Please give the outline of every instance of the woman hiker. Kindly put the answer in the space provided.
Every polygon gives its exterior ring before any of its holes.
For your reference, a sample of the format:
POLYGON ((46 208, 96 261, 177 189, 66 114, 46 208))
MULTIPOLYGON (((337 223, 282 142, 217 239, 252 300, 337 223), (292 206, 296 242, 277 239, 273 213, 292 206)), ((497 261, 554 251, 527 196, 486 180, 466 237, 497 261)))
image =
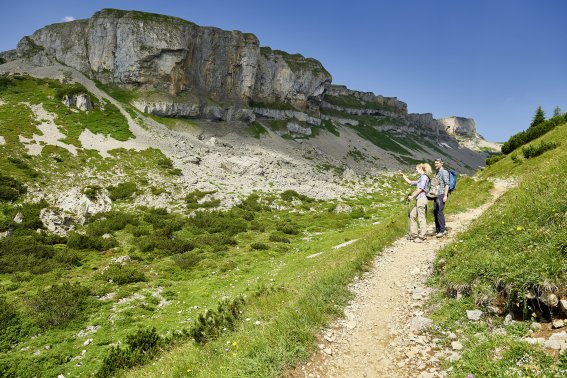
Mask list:
POLYGON ((427 188, 430 180, 428 174, 432 172, 431 166, 426 163, 423 163, 416 165, 415 170, 419 176, 418 180, 414 181, 409 180, 407 176, 402 172, 400 172, 403 178, 409 185, 416 186, 416 188, 407 198, 408 202, 415 198, 416 200, 416 204, 409 215, 410 226, 409 235, 409 239, 419 243, 425 241, 426 235, 426 212, 428 200, 426 196, 427 188))

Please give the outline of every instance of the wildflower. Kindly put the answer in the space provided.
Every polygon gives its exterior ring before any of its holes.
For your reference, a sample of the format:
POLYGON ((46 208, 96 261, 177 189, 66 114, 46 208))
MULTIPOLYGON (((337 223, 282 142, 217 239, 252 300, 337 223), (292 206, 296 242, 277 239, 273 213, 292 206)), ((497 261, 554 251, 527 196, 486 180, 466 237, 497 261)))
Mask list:
POLYGON ((517 226, 516 229, 516 231, 521 231, 525 229, 521 226, 517 226))

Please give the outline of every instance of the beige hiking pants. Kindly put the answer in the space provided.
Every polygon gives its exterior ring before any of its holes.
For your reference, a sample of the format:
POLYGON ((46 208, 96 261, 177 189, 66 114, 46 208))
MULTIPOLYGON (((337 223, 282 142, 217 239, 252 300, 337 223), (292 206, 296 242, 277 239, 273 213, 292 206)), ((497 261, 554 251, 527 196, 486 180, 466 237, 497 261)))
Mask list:
POLYGON ((416 204, 411 211, 410 216, 410 235, 416 236, 417 235, 421 237, 425 238, 426 234, 426 208, 428 201, 425 195, 420 198, 416 200, 416 204))

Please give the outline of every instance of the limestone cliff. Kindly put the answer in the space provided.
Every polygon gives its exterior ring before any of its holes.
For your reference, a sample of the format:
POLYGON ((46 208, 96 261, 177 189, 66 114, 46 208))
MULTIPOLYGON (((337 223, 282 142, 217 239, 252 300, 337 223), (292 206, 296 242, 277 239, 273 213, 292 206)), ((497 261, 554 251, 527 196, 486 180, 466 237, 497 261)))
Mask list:
POLYGON ((206 102, 225 103, 245 107, 252 101, 267 103, 281 102, 290 104, 300 109, 308 109, 310 101, 319 101, 326 85, 331 82, 331 76, 318 61, 267 49, 260 49, 258 39, 252 34, 235 31, 226 31, 212 27, 202 27, 178 18, 141 12, 104 9, 87 20, 80 20, 47 26, 22 39, 15 53, 7 54, 7 58, 20 57, 30 58, 40 64, 56 60, 106 84, 113 84, 129 88, 163 91, 176 98, 176 102, 182 102, 200 106, 206 102))

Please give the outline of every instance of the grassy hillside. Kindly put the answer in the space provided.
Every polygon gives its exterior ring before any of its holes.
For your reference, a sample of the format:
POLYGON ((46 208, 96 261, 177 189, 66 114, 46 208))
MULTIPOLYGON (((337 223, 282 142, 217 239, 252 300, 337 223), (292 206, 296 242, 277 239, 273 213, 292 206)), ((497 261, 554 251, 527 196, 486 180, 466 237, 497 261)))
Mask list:
POLYGON ((220 371, 240 372, 244 363, 249 375, 276 375, 284 366, 310 354, 316 330, 349 299, 346 284, 367 265, 374 254, 405 231, 402 203, 398 202, 406 189, 398 178, 380 178, 384 191, 343 200, 353 209, 351 213, 335 213, 336 202, 320 202, 294 192, 252 194, 230 211, 202 211, 219 205, 210 193, 196 191, 180 197, 180 184, 169 160, 158 150, 150 149, 139 152, 124 149, 111 151, 111 158, 103 158, 95 151, 82 149, 79 136, 86 129, 111 136, 118 140, 130 137, 125 119, 109 104, 95 101, 95 109, 87 113, 63 106, 58 93, 77 90, 73 86, 24 76, 11 78, 2 77, 0 92, 0 134, 4 140, 0 150, 0 375, 24 377, 45 376, 111 376, 133 366, 144 365, 160 356, 171 374, 219 375, 220 371), (53 198, 73 187, 94 200, 104 194, 112 199, 113 210, 88 217, 65 237, 47 232, 39 218, 42 212, 53 210, 53 198), (38 109, 53 121, 54 127, 61 134, 59 147, 41 141, 30 151, 30 141, 49 120, 36 118, 38 109), (154 198, 169 194, 168 210, 134 205, 139 196, 154 198), (356 243, 338 250, 331 247, 356 239, 356 243))
POLYGON ((567 299, 567 198, 565 194, 567 153, 567 124, 564 123, 541 137, 518 149, 478 174, 483 179, 507 178, 517 181, 517 187, 510 190, 463 234, 458 242, 441 251, 436 262, 436 273, 433 282, 439 291, 433 315, 442 330, 456 333, 465 346, 462 358, 453 364, 452 377, 462 377, 472 373, 475 377, 565 376, 567 367, 567 355, 527 343, 526 338, 549 337, 552 332, 550 322, 554 319, 564 319, 567 315, 558 303, 557 299, 567 299), (467 321, 466 311, 478 308, 486 313, 479 323, 467 321), (531 150, 552 144, 556 146, 534 157, 531 150), (540 322, 541 326, 530 330, 530 322, 540 322), (510 314, 512 321, 504 321, 505 314, 510 314), (502 315, 489 315, 495 312, 502 315))

